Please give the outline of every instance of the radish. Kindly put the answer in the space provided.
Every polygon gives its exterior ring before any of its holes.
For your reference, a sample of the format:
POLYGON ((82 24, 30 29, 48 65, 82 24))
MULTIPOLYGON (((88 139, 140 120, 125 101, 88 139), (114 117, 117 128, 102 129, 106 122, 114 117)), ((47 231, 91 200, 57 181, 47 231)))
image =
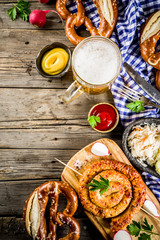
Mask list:
POLYGON ((98 142, 94 143, 94 144, 91 149, 91 151, 94 155, 99 156, 103 156, 110 155, 108 148, 103 143, 98 142))
POLYGON ((50 12, 54 12, 54 13, 58 14, 62 22, 63 22, 62 18, 61 17, 58 12, 57 12, 53 10, 45 10, 43 11, 39 9, 35 9, 37 10, 32 11, 29 16, 29 19, 30 23, 36 27, 39 27, 40 28, 44 26, 46 22, 46 14, 50 12))
POLYGON ((144 205, 143 203, 143 208, 152 214, 157 217, 159 217, 159 214, 157 208, 154 203, 150 200, 145 200, 144 205))
POLYGON ((132 238, 130 234, 125 230, 118 230, 120 231, 116 232, 113 238, 113 240, 132 240, 132 238))
POLYGON ((49 2, 49 0, 37 0, 41 3, 44 4, 49 2))

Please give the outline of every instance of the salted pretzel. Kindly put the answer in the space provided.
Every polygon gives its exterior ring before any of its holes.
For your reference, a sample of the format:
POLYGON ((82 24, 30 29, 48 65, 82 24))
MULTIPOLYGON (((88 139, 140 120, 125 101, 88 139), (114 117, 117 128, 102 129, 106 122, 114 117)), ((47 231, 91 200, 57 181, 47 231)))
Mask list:
POLYGON ((79 27, 80 25, 84 24, 85 26, 89 31, 92 36, 99 35, 106 37, 110 37, 111 34, 116 24, 118 16, 118 8, 116 0, 93 0, 93 3, 96 5, 98 12, 100 20, 100 24, 98 29, 95 28, 93 24, 89 18, 85 16, 85 11, 81 1, 76 0, 77 4, 77 9, 78 13, 76 14, 71 14, 66 8, 66 6, 67 0, 57 0, 56 4, 56 8, 62 18, 66 20, 65 29, 66 35, 71 42, 75 45, 76 45, 85 38, 80 36, 76 33, 75 27, 79 27))
POLYGON ((80 179, 78 192, 80 200, 84 208, 88 211, 99 217, 104 218, 112 218, 111 222, 111 226, 112 232, 114 232, 124 228, 130 223, 135 214, 139 211, 145 200, 146 188, 144 183, 140 175, 132 166, 113 160, 102 160, 91 164, 89 168, 84 172, 82 178, 80 179), (94 180, 100 180, 100 175, 104 178, 109 180, 109 187, 111 187, 100 196, 100 190, 90 191, 88 184, 94 180))
POLYGON ((140 44, 141 54, 144 60, 152 66, 157 69, 160 70, 160 52, 155 52, 155 48, 158 40, 159 40, 160 36, 160 10, 156 12, 149 17, 142 29, 140 40, 140 44))
MULTIPOLYGON (((82 2, 82 0, 76 0, 77 6, 77 10, 78 12, 76 16, 76 21, 75 26, 77 27, 81 26, 84 22, 85 18, 85 12, 82 2)), ((68 1, 69 0, 57 0, 56 4, 56 8, 58 12, 65 21, 71 14, 71 13, 67 10, 66 5, 68 1)))
MULTIPOLYGON (((84 39, 86 38, 84 37, 82 37, 77 34, 75 30, 75 26, 77 15, 78 14, 75 14, 71 15, 67 18, 65 26, 66 35, 72 44, 77 45, 84 39)), ((93 25, 91 21, 88 17, 85 17, 84 26, 85 24, 86 28, 88 28, 89 31, 92 36, 99 35, 98 32, 98 31, 93 25)))
POLYGON ((66 223, 69 227, 69 234, 60 240, 78 240, 80 235, 80 228, 78 222, 73 217, 78 205, 78 201, 77 196, 74 190, 67 184, 63 182, 50 181, 41 185, 33 191, 26 202, 23 213, 24 224, 29 235, 33 237, 33 239, 42 240, 56 240, 56 234, 57 226, 60 226, 66 223), (58 202, 60 194, 64 194, 67 199, 67 205, 63 212, 58 212, 58 202), (49 223, 47 223, 46 217, 46 210, 50 200, 49 219, 49 223))

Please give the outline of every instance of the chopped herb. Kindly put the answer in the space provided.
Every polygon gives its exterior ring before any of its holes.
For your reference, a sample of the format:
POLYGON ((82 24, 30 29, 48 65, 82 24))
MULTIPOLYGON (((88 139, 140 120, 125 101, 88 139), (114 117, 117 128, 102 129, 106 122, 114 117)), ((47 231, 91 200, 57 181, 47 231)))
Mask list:
POLYGON ((101 121, 100 117, 93 115, 88 117, 88 121, 92 128, 93 128, 98 125, 97 124, 97 123, 101 123, 101 121))
POLYGON ((143 101, 134 101, 136 102, 132 102, 126 105, 126 107, 132 111, 133 112, 139 113, 140 112, 145 110, 143 103, 143 101))
POLYGON ((91 191, 95 191, 100 189, 100 195, 102 196, 104 192, 105 192, 110 188, 109 185, 109 180, 104 178, 100 175, 100 180, 102 181, 100 181, 93 179, 92 178, 92 182, 91 182, 87 185, 92 188, 88 189, 91 191))
POLYGON ((149 225, 147 219, 145 218, 142 225, 141 223, 140 225, 140 222, 132 221, 132 222, 127 228, 129 232, 131 235, 136 237, 139 236, 138 239, 139 240, 151 240, 151 235, 160 235, 160 234, 156 233, 152 231, 153 229, 153 225, 149 225))
POLYGON ((19 15, 24 21, 28 21, 28 18, 31 11, 30 12, 29 6, 30 8, 30 3, 28 1, 24 1, 20 0, 15 4, 14 5, 14 6, 8 10, 8 14, 12 21, 14 21, 18 16, 19 15))

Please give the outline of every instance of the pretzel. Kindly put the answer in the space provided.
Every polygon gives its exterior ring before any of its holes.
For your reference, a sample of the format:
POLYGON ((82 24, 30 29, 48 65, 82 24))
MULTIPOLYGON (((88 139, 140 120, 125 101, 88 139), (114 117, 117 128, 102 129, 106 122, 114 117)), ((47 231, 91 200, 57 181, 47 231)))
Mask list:
MULTIPOLYGON (((69 0, 57 0, 56 5, 57 12, 61 15, 61 17, 65 20, 72 14, 67 10, 66 5, 68 1, 69 0)), ((85 11, 83 7, 82 0, 76 0, 77 6, 77 8, 78 14, 77 14, 75 26, 78 27, 84 23, 85 13, 85 11)))
POLYGON ((93 3, 96 5, 100 19, 100 24, 98 29, 96 29, 89 18, 85 16, 85 11, 81 2, 81 1, 76 0, 77 4, 77 9, 78 13, 76 14, 72 14, 66 9, 66 5, 67 1, 65 0, 57 0, 56 4, 56 8, 62 18, 66 20, 65 29, 66 35, 71 42, 75 45, 76 45, 85 38, 80 36, 75 32, 75 27, 80 27, 83 23, 85 26, 89 31, 92 36, 99 35, 106 37, 110 37, 111 34, 116 24, 118 16, 118 9, 116 0, 93 0, 93 3))
POLYGON ((159 70, 160 70, 160 52, 155 52, 155 48, 158 40, 159 40, 160 36, 160 10, 156 12, 149 17, 146 22, 142 29, 140 40, 140 44, 141 54, 144 60, 153 67, 159 70))
POLYGON ((109 38, 116 24, 118 16, 118 8, 116 0, 93 0, 93 3, 96 5, 98 12, 100 20, 100 23, 98 31, 99 35, 109 38))
MULTIPOLYGON (((73 43, 75 45, 79 44, 81 41, 85 39, 85 37, 82 37, 77 34, 75 30, 75 26, 77 17, 77 14, 72 14, 74 15, 71 15, 67 18, 65 26, 66 35, 72 44, 73 43)), ((98 32, 98 31, 93 25, 90 19, 86 17, 85 18, 84 24, 89 31, 92 36, 99 35, 98 32)))
POLYGON ((155 81, 156 87, 160 92, 160 71, 157 71, 156 74, 156 80, 155 81))
POLYGON ((102 160, 92 164, 83 174, 83 177, 80 179, 78 192, 80 200, 84 208, 88 211, 99 217, 104 218, 112 218, 111 223, 112 232, 114 232, 124 228, 130 223, 135 214, 139 211, 145 200, 146 188, 144 183, 140 175, 132 166, 113 160, 102 160), (99 180, 101 175, 104 178, 109 180, 109 184, 110 188, 100 197, 99 189, 93 192, 89 190, 88 184, 93 180, 91 179, 99 180))
POLYGON ((69 232, 67 236, 60 239, 69 240, 78 240, 80 235, 80 228, 78 222, 72 217, 76 210, 78 205, 78 201, 77 196, 74 190, 67 184, 63 182, 50 181, 41 185, 33 191, 26 202, 23 213, 24 224, 29 235, 38 240, 56 240, 56 234, 57 226, 60 226, 66 223, 69 227, 69 232), (58 212, 58 202, 60 194, 64 194, 67 199, 67 205, 63 212, 58 212), (51 198, 51 202, 49 212, 50 213, 49 220, 49 227, 46 220, 46 212, 47 204, 51 198), (49 229, 49 232, 46 230, 49 229))

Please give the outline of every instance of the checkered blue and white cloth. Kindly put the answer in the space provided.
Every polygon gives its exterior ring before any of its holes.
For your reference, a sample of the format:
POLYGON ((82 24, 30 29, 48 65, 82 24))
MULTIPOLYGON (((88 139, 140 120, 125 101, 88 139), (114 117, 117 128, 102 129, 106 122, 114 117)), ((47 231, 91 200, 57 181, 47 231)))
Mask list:
POLYGON ((152 191, 155 195, 160 202, 160 179, 156 177, 149 174, 150 173, 143 172, 142 175, 144 178, 146 184, 152 191))
MULTIPOLYGON (((149 16, 156 11, 160 9, 160 0, 117 0, 118 8, 118 20, 115 29, 112 34, 111 38, 119 47, 121 51, 123 59, 123 62, 126 62, 134 68, 139 74, 142 77, 147 81, 152 84, 154 84, 155 74, 156 71, 142 59, 140 52, 139 42, 140 36, 140 30, 142 25, 149 16)), ((145 111, 139 113, 135 113, 126 108, 127 100, 118 93, 119 86, 125 83, 133 89, 147 96, 139 87, 129 76, 126 71, 124 67, 122 67, 121 73, 112 86, 111 90, 114 98, 115 105, 119 112, 122 125, 125 127, 131 123, 131 122, 143 117, 152 117, 159 118, 160 114, 158 109, 151 107, 146 107, 145 111)), ((86 14, 92 21, 97 28, 99 25, 99 18, 97 10, 95 6, 91 0, 82 0, 83 4, 85 8, 86 14)), ((154 177, 147 173, 143 173, 146 183, 152 190, 160 202, 160 179, 154 177)), ((67 5, 68 9, 73 13, 77 12, 76 4, 76 0, 68 0, 67 5)))

